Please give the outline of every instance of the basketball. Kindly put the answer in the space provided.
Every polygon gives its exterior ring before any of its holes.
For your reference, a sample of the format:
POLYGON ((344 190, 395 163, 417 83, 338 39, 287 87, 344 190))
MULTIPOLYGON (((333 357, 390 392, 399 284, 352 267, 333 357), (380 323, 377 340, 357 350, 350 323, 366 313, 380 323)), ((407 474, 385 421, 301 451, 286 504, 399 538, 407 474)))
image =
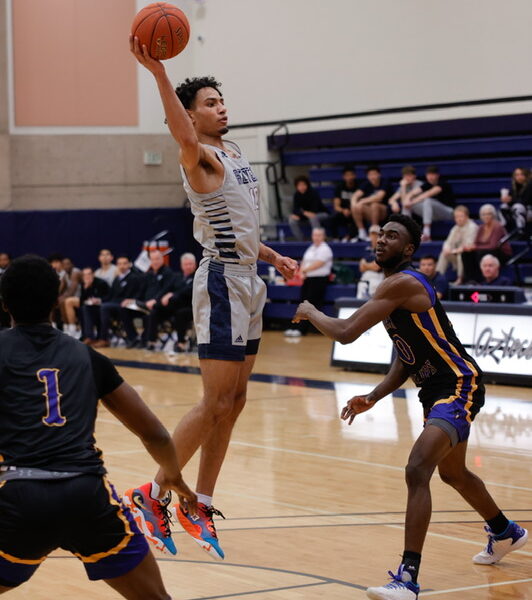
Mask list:
POLYGON ((143 8, 134 18, 131 29, 132 35, 138 37, 140 46, 146 45, 150 56, 155 59, 162 60, 171 58, 183 51, 189 41, 190 31, 190 26, 187 18, 181 10, 172 4, 163 2, 155 2, 143 8))

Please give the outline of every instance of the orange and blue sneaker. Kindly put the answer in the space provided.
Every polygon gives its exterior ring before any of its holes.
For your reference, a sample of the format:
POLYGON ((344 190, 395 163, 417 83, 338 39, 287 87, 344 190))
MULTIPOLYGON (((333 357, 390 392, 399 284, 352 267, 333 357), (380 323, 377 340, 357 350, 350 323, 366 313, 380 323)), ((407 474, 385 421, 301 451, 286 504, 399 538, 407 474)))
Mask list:
POLYGON ((128 506, 139 528, 149 542, 160 551, 166 554, 177 555, 177 549, 171 536, 170 523, 170 513, 168 506, 171 501, 171 495, 169 492, 166 498, 159 500, 154 499, 150 496, 152 485, 151 483, 147 483, 137 488, 133 488, 125 492, 123 496, 124 505, 128 506))
POLYGON ((190 515, 187 510, 182 508, 180 504, 173 505, 172 511, 179 522, 185 530, 214 560, 223 561, 225 556, 223 551, 220 546, 215 526, 213 520, 213 515, 219 516, 225 519, 224 515, 218 510, 211 506, 209 507, 202 503, 197 503, 198 510, 196 516, 190 515))

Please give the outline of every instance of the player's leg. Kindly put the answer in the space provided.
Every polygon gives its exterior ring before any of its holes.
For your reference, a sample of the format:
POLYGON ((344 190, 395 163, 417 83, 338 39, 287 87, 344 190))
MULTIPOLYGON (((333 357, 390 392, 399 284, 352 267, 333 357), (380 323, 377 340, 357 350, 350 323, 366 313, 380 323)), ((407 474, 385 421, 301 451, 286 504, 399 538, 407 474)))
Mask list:
POLYGON ((217 479, 222 466, 229 443, 232 431, 237 420, 246 403, 247 389, 247 383, 255 362, 256 355, 247 355, 243 363, 239 363, 239 371, 237 379, 233 380, 234 394, 231 409, 223 420, 219 421, 202 444, 201 451, 200 465, 198 475, 196 491, 200 494, 212 497, 217 479))
POLYGON ((485 484, 478 476, 467 469, 466 464, 467 441, 459 444, 442 460, 438 466, 440 476, 443 481, 454 488, 480 515, 487 522, 488 544, 484 550, 473 557, 473 561, 479 564, 493 564, 497 562, 508 552, 519 549, 526 543, 528 536, 527 531, 508 519, 502 512, 486 488, 485 484))
POLYGON ((198 499, 198 517, 192 517, 178 504, 174 505, 173 510, 177 519, 185 530, 214 560, 224 560, 224 553, 220 546, 213 520, 213 514, 223 515, 212 507, 212 498, 215 484, 223 463, 234 424, 245 403, 245 387, 243 393, 240 382, 242 377, 248 377, 254 362, 251 357, 243 361, 200 360, 204 390, 204 400, 184 417, 176 429, 174 437, 179 464, 185 464, 201 444, 201 454, 197 485, 198 499))
POLYGON ((117 577, 104 580, 107 584, 128 600, 171 600, 170 595, 166 592, 159 568, 153 555, 150 551, 139 565, 127 573, 117 577))
POLYGON ((406 481, 408 488, 408 497, 405 524, 405 542, 402 560, 397 573, 393 574, 392 581, 388 584, 381 586, 368 588, 367 593, 368 597, 375 600, 386 600, 394 598, 401 600, 415 600, 419 592, 419 587, 417 580, 421 558, 421 554, 432 511, 432 506, 430 488, 430 480, 436 467, 451 450, 451 440, 448 433, 435 425, 427 425, 415 443, 410 454, 406 470, 406 481))

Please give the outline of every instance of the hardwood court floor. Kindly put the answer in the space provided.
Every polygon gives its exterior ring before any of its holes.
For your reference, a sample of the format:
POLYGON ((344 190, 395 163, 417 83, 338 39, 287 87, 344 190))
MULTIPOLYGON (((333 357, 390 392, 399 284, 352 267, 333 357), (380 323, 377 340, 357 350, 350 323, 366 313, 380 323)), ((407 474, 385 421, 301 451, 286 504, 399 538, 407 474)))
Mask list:
MULTIPOLYGON (((338 419, 339 410, 350 396, 370 389, 381 376, 351 373, 329 368, 330 342, 314 335, 295 343, 287 342, 280 333, 267 332, 255 368, 256 379, 250 383, 248 404, 235 430, 214 501, 228 518, 217 523, 227 562, 214 564, 176 525, 174 538, 181 552, 176 558, 158 557, 167 588, 175 600, 201 600, 229 598, 264 600, 352 600, 365 598, 365 587, 387 582, 387 569, 396 569, 402 549, 404 510, 406 497, 403 470, 411 446, 421 427, 421 410, 413 387, 383 401, 349 427, 338 419)), ((423 555, 420 598, 436 597, 445 600, 532 600, 532 543, 495 566, 474 566, 470 558, 486 544, 482 521, 457 494, 435 478, 432 485, 434 514, 423 555)), ((489 386, 486 407, 476 420, 471 434, 469 461, 474 471, 481 476, 507 515, 532 528, 532 403, 529 389, 489 386)), ((119 366, 124 377, 133 385, 170 429, 202 395, 196 358, 112 349, 106 354, 131 366, 119 366), (162 365, 178 367, 181 372, 154 370, 162 365)), ((88 583, 80 562, 59 550, 46 561, 29 583, 10 594, 11 598, 113 599, 119 597, 103 583, 88 583)), ((98 417, 97 442, 103 450, 110 477, 120 491, 150 479, 156 467, 137 440, 102 408, 98 417)), ((185 477, 193 485, 198 461, 194 460, 185 469, 185 477)))

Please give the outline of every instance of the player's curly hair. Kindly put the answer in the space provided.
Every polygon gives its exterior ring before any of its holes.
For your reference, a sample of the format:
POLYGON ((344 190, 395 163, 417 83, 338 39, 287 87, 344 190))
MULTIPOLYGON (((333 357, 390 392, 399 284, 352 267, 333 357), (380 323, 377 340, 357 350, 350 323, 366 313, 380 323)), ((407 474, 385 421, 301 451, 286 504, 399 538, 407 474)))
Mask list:
POLYGON ((211 76, 206 76, 202 77, 188 78, 185 81, 176 87, 175 92, 185 108, 186 109, 191 109, 196 97, 198 91, 203 88, 209 87, 215 89, 221 96, 220 88, 222 84, 213 77, 211 76))
POLYGON ((410 217, 405 215, 399 214, 393 214, 388 218, 388 222, 396 222, 400 224, 406 228, 410 235, 411 239, 414 246, 414 253, 418 250, 421 240, 422 231, 419 225, 410 217))
POLYGON ((0 294, 4 305, 17 323, 35 323, 47 321, 57 301, 59 292, 59 278, 56 272, 47 261, 37 255, 25 255, 14 260, 4 273, 0 281, 0 294))

